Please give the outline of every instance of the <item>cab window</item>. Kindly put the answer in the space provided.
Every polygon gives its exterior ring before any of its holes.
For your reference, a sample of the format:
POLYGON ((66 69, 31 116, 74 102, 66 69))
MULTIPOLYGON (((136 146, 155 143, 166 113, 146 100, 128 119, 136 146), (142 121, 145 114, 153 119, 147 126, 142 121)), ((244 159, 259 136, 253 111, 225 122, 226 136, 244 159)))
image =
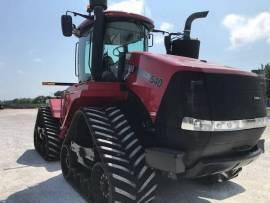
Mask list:
POLYGON ((92 43, 91 41, 92 37, 92 32, 89 32, 80 37, 79 42, 79 56, 78 65, 79 73, 78 78, 79 76, 79 82, 84 82, 90 80, 91 80, 91 71, 92 53, 91 55, 92 47, 92 43))
POLYGON ((119 63, 120 57, 129 52, 140 51, 148 51, 148 36, 149 32, 144 25, 133 22, 126 22, 119 21, 115 22, 111 22, 107 24, 104 37, 104 55, 105 67, 104 68, 112 72, 117 79, 119 65, 122 65, 119 63))

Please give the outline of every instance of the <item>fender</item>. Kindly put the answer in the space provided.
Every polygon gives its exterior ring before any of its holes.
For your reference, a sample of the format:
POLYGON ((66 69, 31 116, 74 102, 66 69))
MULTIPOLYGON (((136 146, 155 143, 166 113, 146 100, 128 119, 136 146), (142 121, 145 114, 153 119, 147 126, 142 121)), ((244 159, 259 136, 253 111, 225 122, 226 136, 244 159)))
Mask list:
POLYGON ((49 106, 51 110, 52 115, 54 118, 59 119, 61 118, 61 108, 63 100, 64 99, 56 98, 50 98, 48 101, 49 106))
POLYGON ((195 59, 185 57, 169 55, 156 54, 145 52, 133 52, 128 55, 126 65, 126 73, 125 77, 126 79, 125 83, 128 89, 138 96, 146 108, 150 115, 153 123, 155 123, 162 99, 173 76, 178 72, 210 73, 217 74, 237 75, 253 77, 257 77, 257 75, 252 73, 229 67, 225 66, 218 65, 195 59))
POLYGON ((65 136, 66 132, 70 125, 73 116, 76 111, 83 107, 104 106, 112 105, 127 99, 127 93, 122 87, 122 83, 99 82, 89 81, 88 82, 76 84, 77 85, 72 86, 65 91, 63 102, 62 111, 62 117, 63 121, 61 126, 60 137, 62 140, 65 136))

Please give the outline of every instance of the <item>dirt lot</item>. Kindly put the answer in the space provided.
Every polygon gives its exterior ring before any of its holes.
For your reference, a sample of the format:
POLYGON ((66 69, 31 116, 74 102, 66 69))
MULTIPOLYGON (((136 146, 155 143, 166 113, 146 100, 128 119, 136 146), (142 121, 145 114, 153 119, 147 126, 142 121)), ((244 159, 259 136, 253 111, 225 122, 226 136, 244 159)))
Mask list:
MULTIPOLYGON (((46 163, 33 151, 32 137, 36 113, 36 110, 5 110, 0 112, 0 173, 0 203, 76 203, 86 203, 64 180, 61 174, 59 163, 46 163)), ((203 203, 214 202, 223 202, 227 203, 231 202, 260 203, 270 203, 270 131, 269 127, 263 137, 267 139, 266 146, 266 153, 255 163, 245 168, 241 175, 233 181, 218 185, 212 186, 205 186, 192 181, 184 181, 176 182, 168 180, 164 178, 159 178, 160 184, 157 201, 159 203, 183 203, 187 202, 192 203, 199 202, 203 203)))

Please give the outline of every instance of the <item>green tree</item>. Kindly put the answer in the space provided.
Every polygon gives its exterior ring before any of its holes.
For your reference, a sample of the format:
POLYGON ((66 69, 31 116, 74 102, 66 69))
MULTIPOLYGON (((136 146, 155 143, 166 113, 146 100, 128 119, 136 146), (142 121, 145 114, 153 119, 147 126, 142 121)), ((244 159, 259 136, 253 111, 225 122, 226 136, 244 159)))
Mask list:
POLYGON ((268 64, 267 64, 263 66, 265 73, 266 78, 269 79, 270 79, 270 63, 268 64))
POLYGON ((33 105, 34 104, 45 104, 46 103, 46 99, 48 99, 44 96, 39 96, 35 98, 32 100, 33 105))
POLYGON ((261 65, 261 70, 263 70, 263 73, 266 79, 266 93, 269 99, 270 97, 270 63, 269 63, 265 65, 261 65))
POLYGON ((262 63, 261 67, 256 70, 252 70, 252 72, 257 74, 263 77, 265 77, 266 81, 266 93, 268 98, 270 98, 270 63, 263 65, 262 63))

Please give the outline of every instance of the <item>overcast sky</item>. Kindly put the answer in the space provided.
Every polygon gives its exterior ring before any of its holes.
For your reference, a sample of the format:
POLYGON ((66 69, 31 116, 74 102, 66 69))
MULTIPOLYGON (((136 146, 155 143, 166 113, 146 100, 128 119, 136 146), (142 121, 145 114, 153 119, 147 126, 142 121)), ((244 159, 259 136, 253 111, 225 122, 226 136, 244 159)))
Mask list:
MULTIPOLYGON (((74 75, 74 49, 76 38, 64 38, 61 33, 60 16, 67 10, 72 10, 83 12, 86 10, 87 0, 59 0, 55 1, 41 0, 2 0, 0 8, 0 72, 0 100, 11 99, 18 97, 34 97, 40 95, 45 95, 52 94, 57 88, 45 87, 40 86, 42 81, 50 81, 73 82, 78 81, 74 75)), ((270 0, 251 1, 241 0, 205 0, 201 1, 195 0, 182 1, 176 0, 163 1, 157 0, 108 0, 111 9, 116 10, 123 10, 143 14, 151 18, 155 21, 156 28, 160 28, 169 31, 182 31, 185 20, 192 12, 207 10, 211 11, 208 18, 194 23, 192 34, 193 37, 198 38, 202 41, 201 54, 201 58, 210 61, 240 68, 246 70, 250 70, 258 67, 263 63, 270 63, 270 0)), ((159 52, 164 52, 161 37, 156 35, 155 40, 156 44, 152 51, 159 52)), ((74 21, 78 23, 82 20, 78 18, 74 21)))

